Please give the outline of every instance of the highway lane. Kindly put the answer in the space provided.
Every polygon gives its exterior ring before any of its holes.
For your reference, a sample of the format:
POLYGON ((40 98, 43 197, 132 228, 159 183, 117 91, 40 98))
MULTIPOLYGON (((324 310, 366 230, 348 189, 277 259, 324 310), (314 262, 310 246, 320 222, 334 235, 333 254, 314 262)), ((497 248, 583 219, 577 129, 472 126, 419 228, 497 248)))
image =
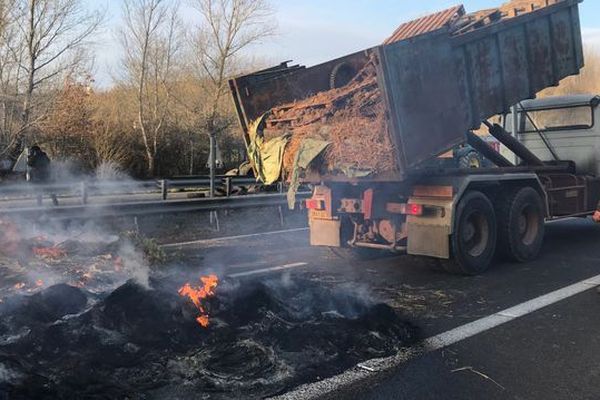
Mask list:
POLYGON ((456 344, 445 349, 420 356, 401 366, 383 379, 371 381, 363 388, 353 387, 330 394, 329 398, 344 399, 517 399, 598 399, 600 391, 600 337, 598 333, 600 328, 600 295, 594 290, 590 290, 544 309, 456 344))
MULTIPOLYGON (((406 256, 399 256, 370 260, 340 258, 328 250, 309 247, 306 232, 294 232, 193 246, 185 250, 186 257, 196 260, 198 268, 215 270, 224 275, 251 273, 242 279, 260 279, 266 275, 285 274, 288 279, 296 276, 368 291, 375 298, 393 306, 408 320, 421 327, 423 339, 448 331, 572 284, 600 274, 600 227, 587 220, 569 220, 548 224, 543 254, 537 261, 525 264, 498 263, 486 274, 475 277, 452 276, 435 270, 430 260, 406 256), (295 265, 284 269, 276 269, 286 265, 295 265)), ((438 351, 417 356, 391 371, 381 373, 364 371, 358 384, 343 382, 326 386, 329 398, 565 398, 569 387, 581 394, 571 398, 593 398, 600 390, 600 380, 596 383, 588 372, 592 357, 579 359, 584 353, 600 354, 600 348, 592 337, 596 331, 599 296, 594 291, 582 293, 438 351), (574 370, 559 376, 554 372, 560 364, 555 352, 574 370), (552 397, 545 374, 552 377, 553 386, 563 391, 552 397), (532 372, 532 362, 527 360, 539 360, 539 373, 532 372), (482 374, 498 381, 504 390, 482 374), (571 337, 578 337, 574 345, 570 343, 571 337), (494 344, 501 338, 502 346, 494 344), (539 342, 539 346, 526 345, 539 342), (448 387, 448 397, 444 391, 448 387)), ((288 398, 303 398, 301 393, 291 393, 288 398)))

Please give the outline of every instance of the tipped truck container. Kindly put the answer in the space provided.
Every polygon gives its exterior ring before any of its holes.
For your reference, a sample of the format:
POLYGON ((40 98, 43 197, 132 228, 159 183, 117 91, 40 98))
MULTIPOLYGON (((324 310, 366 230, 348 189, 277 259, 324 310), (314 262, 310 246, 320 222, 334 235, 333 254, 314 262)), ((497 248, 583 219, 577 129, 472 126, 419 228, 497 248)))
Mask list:
POLYGON ((538 256, 543 238, 544 220, 592 213, 597 206, 599 181, 595 176, 578 172, 576 164, 570 160, 540 159, 504 127, 486 122, 493 116, 508 114, 513 106, 568 77, 579 73, 584 64, 578 5, 582 0, 554 0, 508 2, 499 8, 466 14, 461 6, 403 24, 385 44, 310 68, 285 64, 231 80, 230 87, 246 140, 250 123, 271 109, 343 85, 369 61, 375 59, 378 87, 383 98, 396 166, 393 172, 352 179, 343 175, 308 175, 305 180, 317 184, 312 199, 308 203, 311 241, 313 245, 372 250, 406 251, 411 254, 438 258, 449 271, 471 274, 481 272, 489 267, 496 254, 518 261, 528 261, 538 256), (467 143, 495 164, 494 168, 470 169, 440 168, 429 162, 450 149, 467 143), (490 133, 515 155, 512 161, 498 153, 471 131, 479 128, 484 121, 490 133), (561 209, 560 215, 550 212, 561 209), (558 202, 562 207, 550 207, 558 202))

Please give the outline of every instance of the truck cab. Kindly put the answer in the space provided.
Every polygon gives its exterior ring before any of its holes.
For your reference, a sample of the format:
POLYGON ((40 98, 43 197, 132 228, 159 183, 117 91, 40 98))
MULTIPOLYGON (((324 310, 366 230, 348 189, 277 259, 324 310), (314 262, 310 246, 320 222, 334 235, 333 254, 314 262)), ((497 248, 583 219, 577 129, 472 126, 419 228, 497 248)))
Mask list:
MULTIPOLYGON (((577 167, 577 172, 596 176, 600 176, 600 125, 596 122, 600 120, 600 95, 586 94, 579 95, 557 96, 524 101, 517 106, 518 116, 516 125, 518 129, 516 138, 541 160, 547 162, 562 160, 569 160, 574 162, 577 167)), ((504 128, 511 133, 514 129, 512 113, 504 117, 504 128)), ((518 161, 505 145, 500 147, 500 153, 518 165, 518 161)))

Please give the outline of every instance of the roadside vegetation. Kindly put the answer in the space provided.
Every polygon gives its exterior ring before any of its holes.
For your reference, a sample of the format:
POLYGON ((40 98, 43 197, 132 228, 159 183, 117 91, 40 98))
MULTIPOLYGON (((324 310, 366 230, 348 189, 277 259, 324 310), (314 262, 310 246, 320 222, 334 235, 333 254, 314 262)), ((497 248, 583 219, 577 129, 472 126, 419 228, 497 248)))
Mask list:
POLYGON ((110 164, 135 177, 168 176, 203 173, 207 168, 209 131, 216 134, 224 168, 235 167, 242 161, 245 149, 238 131, 237 119, 229 98, 227 78, 263 66, 250 55, 250 48, 275 33, 275 22, 268 0, 193 0, 183 3, 176 0, 125 0, 121 1, 122 23, 112 35, 119 48, 102 50, 119 53, 120 62, 109 88, 99 88, 94 79, 94 52, 98 35, 107 28, 107 14, 103 9, 90 10, 88 5, 96 3, 83 0, 0 0, 0 160, 4 165, 15 160, 26 146, 36 143, 42 146, 54 160, 68 160, 70 168, 78 172, 91 172, 101 165, 110 164))
POLYGON ((541 96, 550 96, 574 94, 600 94, 600 52, 598 49, 586 48, 585 55, 585 66, 579 75, 570 77, 563 80, 558 87, 548 88, 541 93, 541 96))

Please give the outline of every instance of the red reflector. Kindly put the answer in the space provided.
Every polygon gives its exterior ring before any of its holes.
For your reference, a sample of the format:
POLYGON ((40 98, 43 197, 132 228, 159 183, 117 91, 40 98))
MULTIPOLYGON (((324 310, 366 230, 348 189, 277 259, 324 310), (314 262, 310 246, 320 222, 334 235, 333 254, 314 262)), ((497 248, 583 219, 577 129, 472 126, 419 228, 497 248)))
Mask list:
POLYGON ((313 199, 307 199, 306 202, 306 208, 309 209, 321 210, 323 208, 322 206, 322 202, 321 200, 313 199))
POLYGON ((419 204, 408 204, 407 209, 407 214, 416 216, 420 216, 423 215, 423 206, 419 204))

